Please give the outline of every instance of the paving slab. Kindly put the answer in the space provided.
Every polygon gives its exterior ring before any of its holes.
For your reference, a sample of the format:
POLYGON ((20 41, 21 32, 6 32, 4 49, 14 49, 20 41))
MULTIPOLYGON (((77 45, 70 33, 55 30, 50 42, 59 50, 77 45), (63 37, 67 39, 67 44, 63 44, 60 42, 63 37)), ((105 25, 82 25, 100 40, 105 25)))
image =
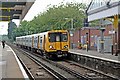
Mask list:
POLYGON ((23 66, 21 69, 20 65, 21 66, 20 62, 19 62, 17 57, 16 57, 14 52, 7 44, 3 50, 2 45, 0 41, 0 80, 3 78, 25 78, 25 76, 23 76, 27 73, 23 74, 23 72, 21 72, 25 70, 23 68, 23 66), (22 69, 23 69, 23 70, 20 70, 22 69))

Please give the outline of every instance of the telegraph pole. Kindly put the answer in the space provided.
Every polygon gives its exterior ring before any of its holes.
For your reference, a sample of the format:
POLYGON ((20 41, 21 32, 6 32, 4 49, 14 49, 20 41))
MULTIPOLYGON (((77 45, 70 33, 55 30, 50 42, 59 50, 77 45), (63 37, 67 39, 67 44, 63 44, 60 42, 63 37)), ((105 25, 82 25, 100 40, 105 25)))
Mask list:
POLYGON ((73 39, 74 35, 73 32, 74 28, 73 23, 73 18, 65 18, 66 20, 69 19, 69 21, 71 21, 70 34, 71 38, 72 36, 72 41, 70 42, 71 46, 72 50, 73 49, 73 45, 74 37, 73 39))

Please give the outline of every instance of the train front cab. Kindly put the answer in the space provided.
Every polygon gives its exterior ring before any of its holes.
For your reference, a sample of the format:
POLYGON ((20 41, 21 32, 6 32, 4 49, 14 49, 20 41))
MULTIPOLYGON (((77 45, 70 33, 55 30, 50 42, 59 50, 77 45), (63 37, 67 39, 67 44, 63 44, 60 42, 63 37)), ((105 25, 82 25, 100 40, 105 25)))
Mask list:
POLYGON ((55 31, 49 31, 47 36, 45 37, 47 38, 45 44, 46 42, 45 47, 45 48, 47 52, 48 56, 53 56, 60 57, 67 56, 67 55, 69 48, 69 33, 65 30, 59 30, 55 31))

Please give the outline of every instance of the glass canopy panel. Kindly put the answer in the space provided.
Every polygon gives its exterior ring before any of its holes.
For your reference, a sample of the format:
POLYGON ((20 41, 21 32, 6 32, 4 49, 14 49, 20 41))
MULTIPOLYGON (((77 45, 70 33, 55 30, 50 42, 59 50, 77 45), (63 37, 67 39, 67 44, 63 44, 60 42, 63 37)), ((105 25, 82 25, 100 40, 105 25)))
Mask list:
POLYGON ((96 9, 106 5, 109 1, 109 3, 119 2, 120 0, 92 0, 92 2, 90 6, 88 11, 96 9))
POLYGON ((111 0, 110 3, 119 2, 120 0, 111 0))

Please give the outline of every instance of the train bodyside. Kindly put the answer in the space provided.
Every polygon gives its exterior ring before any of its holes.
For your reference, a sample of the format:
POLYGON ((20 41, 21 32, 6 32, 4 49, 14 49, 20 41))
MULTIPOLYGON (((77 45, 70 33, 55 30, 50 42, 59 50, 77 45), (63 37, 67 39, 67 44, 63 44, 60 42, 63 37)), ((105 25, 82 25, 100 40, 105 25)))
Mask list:
POLYGON ((20 36, 22 37, 16 37, 16 44, 21 47, 24 45, 24 36, 20 36))
POLYGON ((19 46, 21 42, 20 37, 16 37, 16 45, 19 46))
POLYGON ((31 50, 32 46, 31 47, 32 43, 32 35, 27 35, 25 38, 25 47, 30 50, 31 50))
POLYGON ((19 46, 27 48, 27 47, 31 47, 31 43, 30 40, 31 42, 30 36, 31 38, 31 35, 27 35, 27 36, 16 37, 16 44, 19 46))
POLYGON ((42 51, 43 53, 44 49, 43 47, 44 43, 43 45, 44 41, 43 43, 44 39, 44 35, 46 35, 46 32, 42 33, 32 35, 32 44, 31 42, 32 46, 31 44, 33 50, 36 51, 40 51, 41 52, 42 51))

